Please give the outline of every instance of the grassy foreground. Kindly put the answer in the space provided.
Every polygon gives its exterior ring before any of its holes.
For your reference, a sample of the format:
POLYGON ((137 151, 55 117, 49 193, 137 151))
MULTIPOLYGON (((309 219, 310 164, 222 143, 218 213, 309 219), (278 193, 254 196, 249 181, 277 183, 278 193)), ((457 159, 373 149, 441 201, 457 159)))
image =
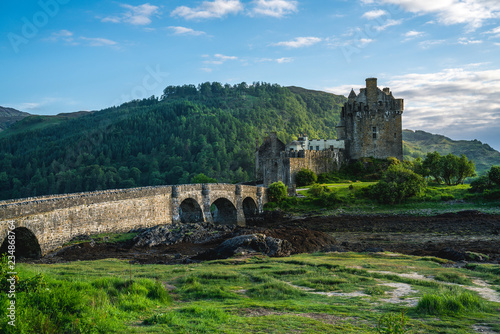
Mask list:
POLYGON ((17 291, 16 329, 7 324, 6 310, 8 301, 3 293, 1 298, 0 323, 2 333, 343 333, 472 333, 479 329, 500 332, 500 303, 489 300, 499 300, 500 284, 500 266, 484 264, 470 265, 461 269, 443 266, 445 260, 386 253, 369 254, 347 253, 317 253, 297 255, 285 258, 271 258, 256 256, 243 259, 231 259, 184 265, 133 265, 121 260, 105 260, 46 265, 32 264, 18 264, 19 280, 17 291))

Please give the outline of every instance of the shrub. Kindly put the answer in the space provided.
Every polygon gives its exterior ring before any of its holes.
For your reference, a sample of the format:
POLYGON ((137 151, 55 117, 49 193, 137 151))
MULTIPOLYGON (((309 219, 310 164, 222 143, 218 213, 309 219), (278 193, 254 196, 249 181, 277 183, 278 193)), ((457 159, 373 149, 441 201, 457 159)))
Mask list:
POLYGON ((200 173, 193 177, 192 176, 191 183, 197 184, 202 183, 217 183, 217 180, 214 178, 209 177, 202 173, 200 173))
POLYGON ((303 168, 297 172, 296 177, 296 183, 298 187, 310 185, 316 182, 317 181, 317 177, 315 173, 311 170, 309 169, 303 168))
POLYGON ((283 182, 279 181, 271 184, 268 189, 269 200, 273 202, 277 202, 278 203, 280 202, 287 197, 287 188, 284 184, 283 182))
POLYGON ((400 203, 406 199, 421 193, 425 186, 425 181, 423 177, 400 165, 391 165, 384 174, 382 179, 375 185, 371 187, 371 193, 373 197, 380 202, 388 204, 400 203))
POLYGON ((449 194, 442 194, 441 196, 441 200, 444 201, 454 200, 456 198, 453 195, 449 194))
POLYGON ((317 185, 313 185, 309 190, 309 193, 315 197, 318 197, 322 195, 324 191, 324 187, 320 185, 316 184, 317 185))
POLYGON ((477 178, 471 182, 471 185, 470 192, 479 192, 479 193, 491 188, 492 184, 491 180, 488 175, 484 175, 477 178))

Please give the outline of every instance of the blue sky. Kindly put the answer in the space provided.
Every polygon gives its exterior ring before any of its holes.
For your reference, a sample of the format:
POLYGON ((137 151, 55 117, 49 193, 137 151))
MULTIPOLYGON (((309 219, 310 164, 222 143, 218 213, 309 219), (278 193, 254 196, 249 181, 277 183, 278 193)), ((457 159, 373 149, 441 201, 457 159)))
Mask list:
POLYGON ((417 129, 446 135, 454 139, 478 139, 500 150, 500 2, 496 0, 365 0, 340 1, 332 0, 217 0, 199 1, 181 0, 145 1, 77 0, 42 0, 38 1, 5 1, 0 4, 0 69, 2 76, 0 83, 0 105, 36 114, 52 114, 83 110, 94 110, 120 104, 131 99, 159 96, 166 85, 197 84, 207 81, 230 83, 263 81, 283 85, 293 85, 347 95, 351 88, 360 89, 366 77, 378 77, 379 87, 390 87, 396 97, 405 98, 404 128, 417 129))

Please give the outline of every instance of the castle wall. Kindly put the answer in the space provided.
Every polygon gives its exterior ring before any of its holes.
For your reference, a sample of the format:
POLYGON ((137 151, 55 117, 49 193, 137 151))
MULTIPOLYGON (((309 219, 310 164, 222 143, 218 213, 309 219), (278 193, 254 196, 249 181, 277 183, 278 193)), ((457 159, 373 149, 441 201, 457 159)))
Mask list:
POLYGON ((388 157, 395 157, 402 160, 403 156, 402 141, 402 126, 401 115, 392 111, 378 112, 372 112, 357 112, 354 117, 354 121, 348 131, 352 131, 352 138, 349 145, 351 159, 358 159, 364 157, 372 157, 380 159, 384 159, 388 157))
POLYGON ((296 183, 296 173, 303 168, 311 169, 315 174, 328 173, 338 170, 344 160, 343 150, 335 149, 334 150, 314 151, 309 150, 300 152, 302 157, 297 157, 290 154, 282 154, 286 166, 287 171, 283 176, 286 182, 284 183, 290 186, 296 183))

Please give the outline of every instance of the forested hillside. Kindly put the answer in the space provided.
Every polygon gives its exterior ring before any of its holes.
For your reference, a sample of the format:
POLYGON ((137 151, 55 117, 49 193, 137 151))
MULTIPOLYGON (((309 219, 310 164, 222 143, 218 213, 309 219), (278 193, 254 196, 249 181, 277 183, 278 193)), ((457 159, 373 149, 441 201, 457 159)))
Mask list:
POLYGON ((336 138, 335 126, 338 121, 340 108, 346 97, 294 87, 289 88, 264 83, 229 85, 222 85, 218 83, 205 83, 200 85, 168 86, 161 97, 134 101, 115 107, 73 117, 53 116, 30 116, 18 122, 0 134, 0 198, 4 199, 51 194, 152 185, 187 183, 197 174, 202 173, 221 182, 236 182, 252 180, 254 171, 254 152, 257 138, 262 139, 266 132, 277 131, 280 139, 287 142, 300 133, 307 133, 310 138, 336 138))
POLYGON ((490 169, 491 165, 500 165, 500 153, 488 145, 476 140, 469 141, 465 140, 458 140, 456 141, 444 136, 430 133, 423 131, 419 131, 403 130, 404 150, 404 156, 405 160, 411 160, 417 157, 424 157, 427 153, 436 151, 442 155, 451 153, 458 156, 462 154, 466 155, 468 159, 473 160, 475 164, 477 173, 481 174, 490 169))

